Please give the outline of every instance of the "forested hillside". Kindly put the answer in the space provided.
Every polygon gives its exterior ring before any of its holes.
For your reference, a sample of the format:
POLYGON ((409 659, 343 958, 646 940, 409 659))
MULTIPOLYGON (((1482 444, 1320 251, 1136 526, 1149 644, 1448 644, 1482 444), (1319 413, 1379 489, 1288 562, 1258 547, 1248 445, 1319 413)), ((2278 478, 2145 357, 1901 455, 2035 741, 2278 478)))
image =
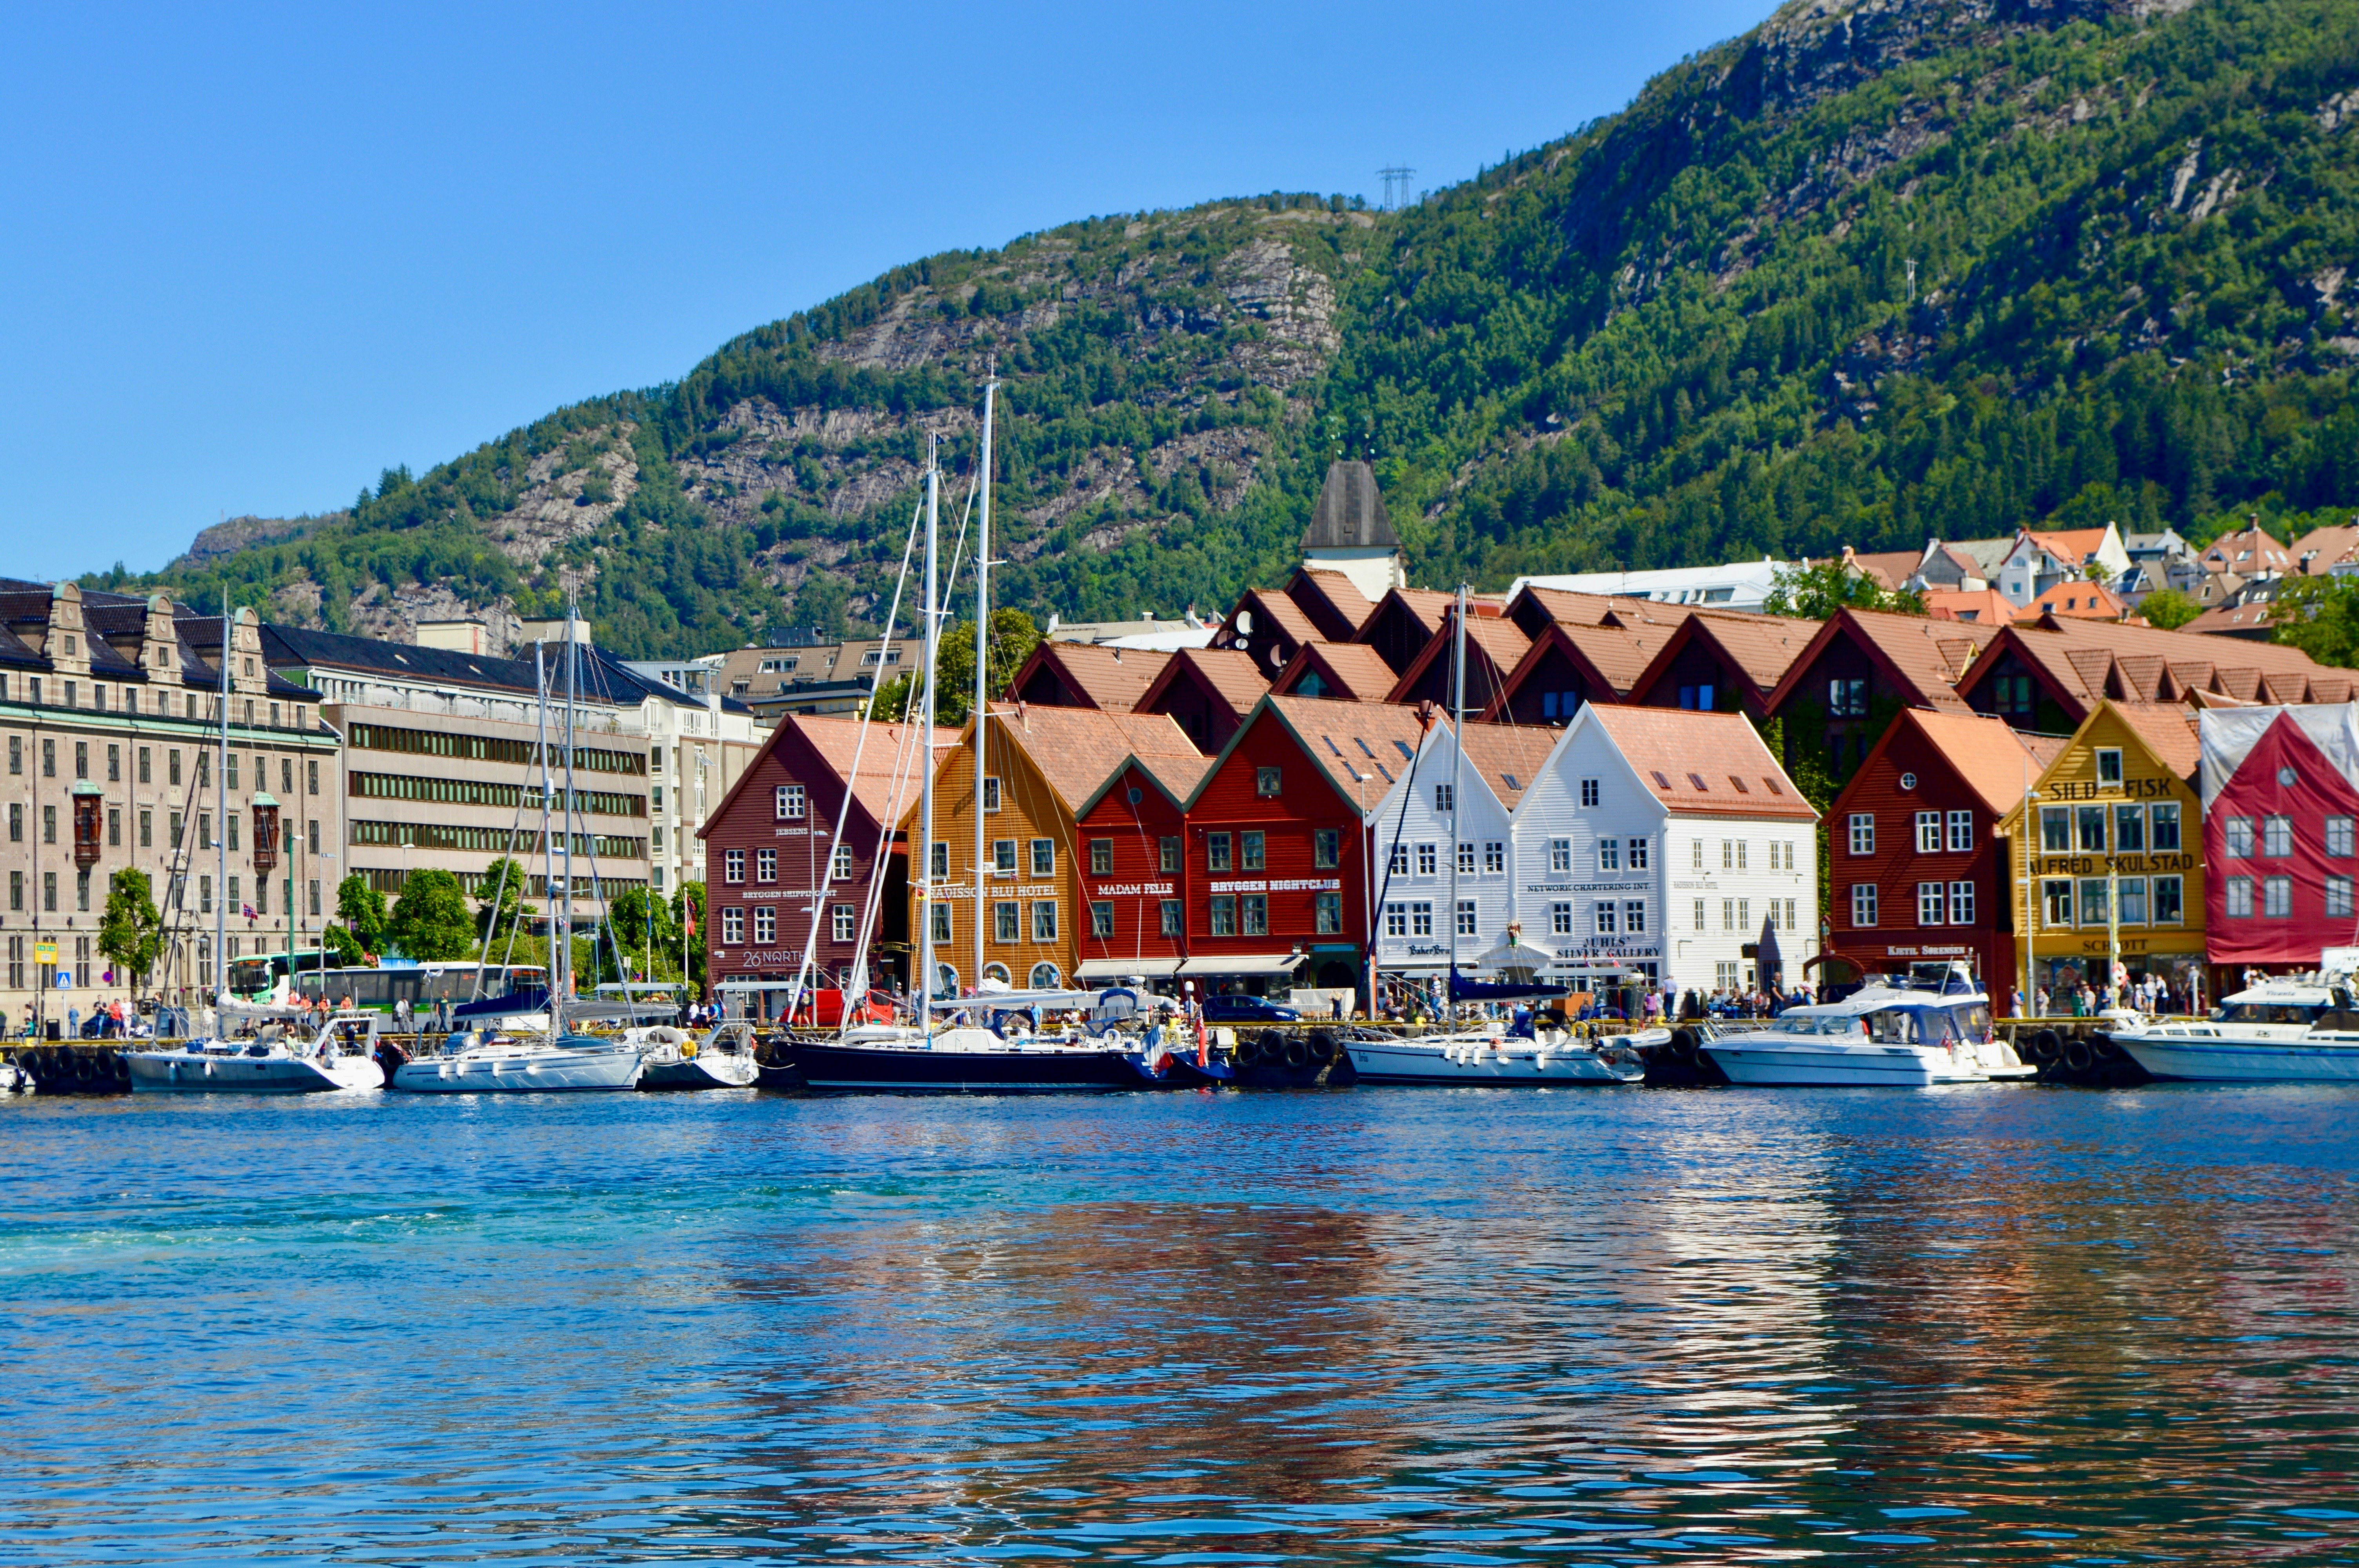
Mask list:
POLYGON ((676 384, 581 403, 418 478, 393 471, 345 513, 149 579, 211 600, 222 585, 287 617, 380 628, 465 605, 505 613, 547 609, 560 567, 578 567, 602 638, 626 653, 717 648, 791 625, 866 623, 887 589, 929 432, 940 434, 962 496, 987 361, 1005 379, 995 590, 1004 602, 1081 617, 1223 605, 1241 583, 1282 573, 1329 456, 1373 454, 1421 579, 1498 586, 1516 572, 1897 547, 2059 518, 2208 530, 2228 515, 2359 505, 2359 421, 2348 396, 2359 349, 2359 0, 1957 4, 1821 0, 1667 71, 1626 111, 1394 215, 1334 198, 1274 196, 1075 223, 991 252, 938 255, 729 343, 676 384))

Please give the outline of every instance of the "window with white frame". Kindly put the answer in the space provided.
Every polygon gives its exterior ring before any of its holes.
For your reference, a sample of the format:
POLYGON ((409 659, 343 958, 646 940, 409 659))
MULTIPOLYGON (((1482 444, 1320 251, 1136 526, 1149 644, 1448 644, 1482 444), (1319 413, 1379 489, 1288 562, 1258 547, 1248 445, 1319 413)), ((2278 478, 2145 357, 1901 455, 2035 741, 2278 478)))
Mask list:
POLYGON ((1641 900, 1625 900, 1623 906, 1624 927, 1626 934, 1642 935, 1647 930, 1645 902, 1641 900))
POLYGON ((1437 813, 1448 814, 1453 810, 1453 788, 1449 783, 1439 783, 1434 785, 1434 808, 1437 813))
POLYGON ((2052 929, 2067 929, 2074 925, 2074 909, 2073 882, 2068 879, 2049 879, 2043 882, 2044 925, 2052 929))
POLYGON ((836 881, 850 881, 853 875, 853 849, 850 844, 839 843, 832 852, 831 865, 831 880, 836 881))
POLYGON ((1484 849, 1484 872, 1487 875, 1501 875, 1505 873, 1505 841, 1485 841, 1484 849))
POLYGON ((745 851, 742 849, 728 849, 723 854, 724 882, 732 884, 743 883, 745 879, 745 851))
POLYGON ((1429 877, 1438 874, 1438 846, 1430 842, 1417 845, 1418 875, 1429 877))
POLYGON ((800 784, 782 784, 776 786, 774 793, 774 817, 778 820, 799 820, 806 816, 806 787, 800 784))
POLYGON ((2098 779, 2100 786, 2120 786, 2124 777, 2123 754, 2122 750, 2112 748, 2099 748, 2095 752, 2098 779))
POLYGON ((1721 853, 1721 867, 1724 870, 1734 870, 1735 866, 1735 841, 1729 839, 1723 839, 1720 844, 1721 853))
POLYGON ((1017 942, 1020 935, 1020 905, 1015 901, 995 901, 992 905, 993 916, 993 940, 997 943, 1011 944, 1017 942))
POLYGON ((2117 854, 2141 854, 2145 852, 2147 842, 2145 808, 2139 805, 2122 804, 2114 807, 2114 845, 2117 854))
POLYGON ((1700 838, 1691 841, 1691 869, 1700 871, 1705 869, 1705 854, 1703 842, 1700 838))
POLYGON ((1850 854, 1855 857, 1872 856, 1875 850, 1875 816, 1869 813, 1851 813, 1848 817, 1848 845, 1850 854))
POLYGON ((1430 937, 1434 933, 1433 905, 1430 902, 1416 901, 1409 904, 1411 935, 1430 937))
POLYGON ((1461 875, 1473 875, 1476 869, 1476 846, 1471 842, 1459 842, 1456 847, 1456 869, 1461 875))
POLYGON ((1784 928, 1788 930, 1796 930, 1800 928, 1797 925, 1797 901, 1793 898, 1786 898, 1783 902, 1784 928))
POLYGON ((1477 917, 1475 902, 1471 900, 1459 901, 1457 907, 1457 934, 1462 936, 1473 936, 1477 935, 1477 917))
POLYGON ((1550 929, 1552 935, 1571 936, 1573 933, 1573 905, 1569 902, 1557 902, 1550 904, 1550 929))
POLYGON ((1917 884, 1919 903, 1918 922, 1921 925, 1939 925, 1944 924, 1945 892, 1943 884, 1939 881, 1921 881, 1917 884))
POLYGON ((1951 852, 1969 852, 1973 847, 1973 817, 1971 810, 1951 810, 1947 813, 1948 849, 1951 852))
POLYGON ((1629 870, 1643 871, 1649 868, 1649 839, 1645 837, 1633 837, 1627 842, 1627 858, 1629 870))
POLYGON ((1940 852, 1942 846, 1942 818, 1940 811, 1918 811, 1914 816, 1917 852, 1922 854, 1940 852))
POLYGON ((757 946, 768 946, 776 941, 777 911, 771 906, 756 906, 752 910, 754 944, 757 946))
POLYGON ((756 850, 755 864, 756 881, 769 883, 777 881, 777 852, 775 848, 765 848, 756 850))
POLYGON ((832 936, 833 941, 840 944, 855 940, 855 926, 856 906, 849 903, 837 903, 832 906, 832 936))
POLYGON ((1555 873, 1570 873, 1572 868, 1572 855, 1571 839, 1564 838, 1557 838, 1549 839, 1549 871, 1555 873))
MULTIPOLYGON (((1055 860, 1055 844, 1053 838, 1037 838, 1029 840, 1030 875, 1038 880, 1056 875, 1055 860)), ((1258 835, 1248 835, 1248 838, 1258 838, 1258 835)))
POLYGON ((1748 870, 1749 841, 1740 839, 1735 842, 1735 870, 1748 870))
POLYGON ((2270 876, 2264 880, 2264 916, 2269 918, 2288 918, 2291 914, 2291 878, 2285 876, 2270 876))
POLYGON ((1385 934, 1389 938, 1406 937, 1408 932, 1408 914, 1407 904, 1400 903, 1389 903, 1385 905, 1385 934))
POLYGON ((2178 852, 2181 848, 2180 821, 2180 806, 2176 803, 2157 803, 2150 807, 2150 835, 2153 850, 2157 852, 2178 852))
POLYGON ((1601 873, 1618 871, 1621 868, 1619 838, 1600 838, 1596 842, 1596 869, 1601 873))
POLYGON ((1597 935, 1607 936, 1615 935, 1618 930, 1618 904, 1613 900, 1600 900, 1593 904, 1593 931, 1597 935))
POLYGON ((1409 873, 1409 848, 1407 844, 1397 842, 1392 845, 1388 860, 1388 874, 1404 876, 1409 873))
POLYGON ((999 777, 986 775, 984 784, 984 807, 986 813, 995 813, 1001 809, 1002 789, 999 777))
POLYGON ((1058 937, 1058 905, 1053 900, 1034 901, 1031 905, 1031 921, 1032 941, 1037 944, 1054 943, 1058 937))
POLYGON ((1584 807, 1595 807, 1600 805, 1601 797, 1600 779, 1594 778, 1584 778, 1580 781, 1580 794, 1581 805, 1584 807))
POLYGON ((1877 923, 1877 889, 1875 883, 1853 884, 1851 894, 1852 924, 1854 927, 1875 927, 1877 923))
POLYGON ((2120 878, 2118 881, 2119 902, 2118 921, 2124 925, 2144 925, 2147 923, 2147 881, 2143 878, 2120 878))
MULTIPOLYGON (((991 870, 993 876, 1014 877, 1016 871, 1016 841, 1011 838, 992 840, 993 861, 991 870)), ((1226 835, 1218 836, 1225 845, 1226 835)), ((1226 869, 1223 866, 1214 869, 1226 869)))
POLYGON ((1974 883, 1970 880, 1951 881, 1949 885, 1949 923, 1954 925, 1972 925, 1974 920, 1974 883))
POLYGON ((1721 928, 1724 932, 1740 930, 1736 912, 1736 901, 1732 898, 1723 898, 1722 903, 1722 924, 1721 928))
POLYGON ((728 907, 722 911, 722 937, 724 946, 737 946, 745 945, 745 911, 738 907, 728 907))

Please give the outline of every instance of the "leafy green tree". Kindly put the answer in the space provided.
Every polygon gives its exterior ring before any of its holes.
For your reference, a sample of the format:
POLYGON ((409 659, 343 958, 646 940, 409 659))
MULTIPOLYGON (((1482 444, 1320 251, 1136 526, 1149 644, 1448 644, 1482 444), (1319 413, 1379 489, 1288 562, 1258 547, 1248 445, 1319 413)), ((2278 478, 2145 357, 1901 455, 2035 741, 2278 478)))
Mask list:
POLYGON ((125 867, 110 876, 109 892, 99 932, 99 949, 121 969, 133 977, 135 985, 143 990, 147 978, 162 951, 164 939, 161 915, 153 900, 151 881, 145 871, 125 867))
POLYGON ((425 961, 448 961, 469 957, 475 946, 474 925, 467 909, 464 892, 456 876, 448 871, 430 869, 412 872, 406 881, 387 922, 387 934, 407 957, 425 961))
POLYGON ((652 979, 679 975, 678 957, 680 932, 671 902, 636 887, 621 893, 612 903, 609 918, 616 942, 632 961, 636 971, 652 979))
POLYGON ((1773 576, 1773 586, 1763 605, 1767 613, 1823 622, 1843 608, 1915 614, 1924 614, 1923 600, 1917 593, 1890 591, 1868 576, 1846 569, 1841 558, 1831 558, 1812 564, 1780 568, 1773 576))
POLYGON ((2347 667, 2359 666, 2359 578, 2338 575, 2290 579, 2270 608, 2274 640, 2302 649, 2320 664, 2347 667))
POLYGON ((332 966, 339 968, 361 967, 365 960, 364 948, 353 933, 343 925, 332 924, 322 929, 322 946, 329 953, 332 966))
POLYGON ((701 881, 683 881, 669 902, 671 913, 678 925, 684 980, 701 989, 704 986, 706 972, 704 951, 707 938, 706 885, 701 881), (692 917, 693 934, 688 931, 692 917))
POLYGON ((2202 609, 2192 598, 2178 589, 2166 586, 2148 593, 2138 605, 2138 611, 2151 625, 2163 630, 2176 630, 2196 618, 2202 609))
MULTIPOLYGON (((940 675, 935 718, 940 725, 962 725, 972 711, 975 667, 975 623, 962 621, 946 629, 940 647, 940 675)), ((993 611, 988 689, 995 701, 1006 692, 1042 639, 1038 624, 1020 609, 1002 608, 993 611)), ((872 712, 878 717, 898 720, 908 709, 911 689, 920 672, 911 669, 879 689, 872 703, 872 712)))
POLYGON ((336 918, 364 953, 383 952, 386 935, 386 907, 383 895, 362 875, 354 872, 342 879, 337 889, 336 918))
POLYGON ((527 874, 523 867, 514 860, 504 856, 487 866, 481 882, 482 896, 476 901, 475 927, 478 939, 501 940, 513 929, 519 917, 529 914, 522 903, 527 874))

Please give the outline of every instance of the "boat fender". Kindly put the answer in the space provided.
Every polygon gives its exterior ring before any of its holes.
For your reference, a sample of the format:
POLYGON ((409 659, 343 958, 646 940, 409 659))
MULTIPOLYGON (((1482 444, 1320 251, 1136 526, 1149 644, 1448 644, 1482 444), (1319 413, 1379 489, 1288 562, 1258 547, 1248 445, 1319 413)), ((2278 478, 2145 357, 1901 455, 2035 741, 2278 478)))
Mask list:
POLYGON ((2091 1043, 2091 1051, 2093 1060, 2100 1062, 2110 1062, 2121 1054, 2120 1048, 2106 1035, 2101 1033, 2094 1036, 2091 1043))
POLYGON ((1299 1037, 1286 1041, 1283 1049, 1283 1060, 1287 1068, 1299 1070, 1308 1065, 1311 1058, 1311 1053, 1308 1043, 1299 1037))
POLYGON ((2090 1047, 2085 1041, 2075 1038, 2063 1047, 2062 1059, 2066 1067, 2074 1072, 2085 1072, 2093 1065, 2094 1058, 2090 1047))
POLYGON ((1330 1032, 1322 1030, 1315 1032, 1310 1036, 1309 1044, 1312 1059, 1323 1065, 1333 1062, 1339 1053, 1338 1043, 1330 1032))
POLYGON ((1671 1051, 1676 1057, 1684 1062, 1691 1062, 1695 1057, 1698 1044, 1694 1031, 1683 1027, 1673 1031, 1670 1039, 1671 1051))
POLYGON ((2044 1065, 2058 1059, 2062 1051, 2061 1037, 2053 1028, 2043 1028, 2034 1034, 2029 1044, 2032 1059, 2036 1064, 2044 1065))

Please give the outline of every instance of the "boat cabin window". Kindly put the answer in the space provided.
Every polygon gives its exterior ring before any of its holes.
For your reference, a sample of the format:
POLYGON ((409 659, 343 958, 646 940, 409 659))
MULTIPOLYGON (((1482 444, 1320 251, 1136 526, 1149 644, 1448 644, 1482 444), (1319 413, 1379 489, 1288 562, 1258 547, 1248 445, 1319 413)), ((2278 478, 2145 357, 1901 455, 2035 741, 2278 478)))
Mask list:
POLYGON ((1994 1038, 1992 1013, 1984 1003, 1951 1008, 1951 1014, 1955 1022, 1957 1036, 1968 1041, 1987 1042, 1994 1038))
POLYGON ((1868 1014, 1865 1019, 1870 1037, 1880 1044, 1912 1044, 1918 1040, 1918 1022, 1912 1011, 1895 1009, 1868 1014))
POLYGON ((2315 1024, 2323 1010, 2321 1006, 2307 1004, 2231 1002, 2217 1007, 2212 1016, 2212 1022, 2227 1023, 2263 1023, 2310 1026, 2315 1024))

